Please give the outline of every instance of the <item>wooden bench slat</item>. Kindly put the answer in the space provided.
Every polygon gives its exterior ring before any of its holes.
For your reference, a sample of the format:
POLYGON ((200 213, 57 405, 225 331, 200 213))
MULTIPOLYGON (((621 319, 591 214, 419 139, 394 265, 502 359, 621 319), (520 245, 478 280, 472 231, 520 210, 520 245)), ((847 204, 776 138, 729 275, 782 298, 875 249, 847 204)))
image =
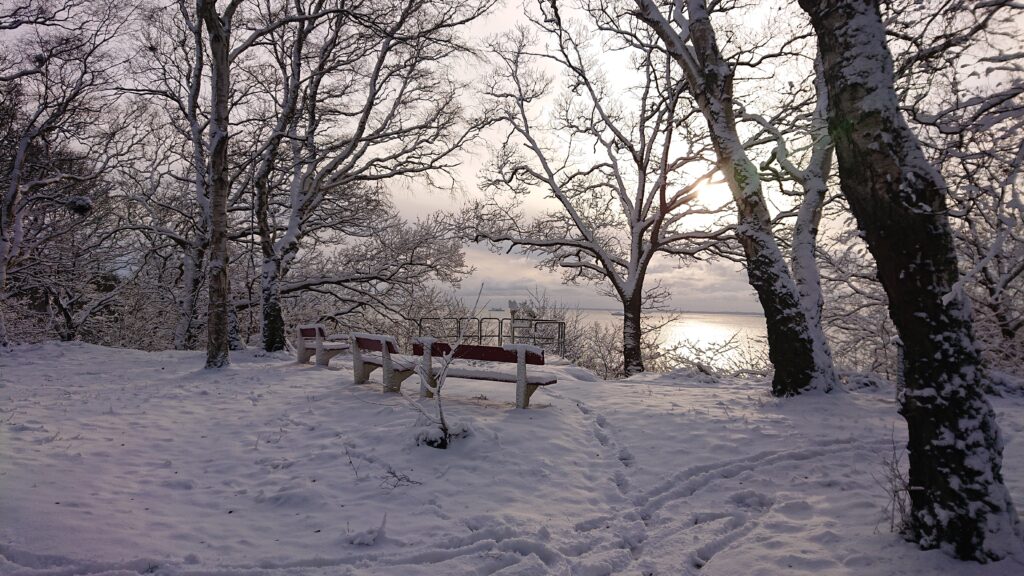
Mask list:
POLYGON ((325 341, 321 343, 321 347, 328 350, 347 350, 350 346, 347 342, 333 341, 325 341))
MULTIPOLYGON (((447 377, 511 383, 517 383, 517 374, 513 373, 490 371, 471 368, 449 367, 447 373, 447 377)), ((554 375, 542 372, 534 372, 526 374, 526 380, 527 384, 544 386, 556 383, 557 379, 554 375)))
MULTIPOLYGON (((506 350, 500 347, 492 346, 461 344, 455 349, 454 359, 475 360, 497 362, 518 363, 517 353, 512 350, 506 350)), ((431 355, 435 357, 445 355, 451 352, 451 346, 443 342, 434 342, 431 346, 431 355)), ((544 365, 544 356, 527 350, 525 363, 533 365, 544 365)), ((413 355, 423 355, 424 346, 420 343, 413 343, 413 355)))
MULTIPOLYGON (((378 352, 382 351, 382 345, 381 340, 361 337, 354 337, 355 341, 358 347, 362 350, 366 350, 378 352)), ((389 353, 394 354, 398 353, 397 347, 390 341, 386 341, 389 353)))
MULTIPOLYGON (((400 370, 413 370, 419 363, 419 358, 413 356, 393 355, 390 357, 393 368, 400 370)), ((364 354, 361 355, 361 359, 364 364, 368 364, 383 367, 383 358, 381 354, 375 353, 364 354)))

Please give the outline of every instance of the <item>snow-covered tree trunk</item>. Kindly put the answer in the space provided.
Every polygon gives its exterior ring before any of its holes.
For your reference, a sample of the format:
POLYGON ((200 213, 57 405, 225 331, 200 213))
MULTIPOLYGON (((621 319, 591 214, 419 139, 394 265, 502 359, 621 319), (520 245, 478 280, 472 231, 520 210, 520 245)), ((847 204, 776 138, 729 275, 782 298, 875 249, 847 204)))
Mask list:
MULTIPOLYGON (((272 226, 270 207, 272 188, 270 178, 276 167, 282 141, 288 136, 294 162, 304 153, 296 127, 296 121, 299 108, 303 75, 302 66, 305 42, 317 22, 309 21, 296 28, 289 53, 290 59, 278 62, 282 73, 281 94, 276 96, 280 103, 274 128, 267 138, 254 181, 256 200, 256 220, 262 257, 261 276, 261 333, 263 349, 269 353, 286 349, 285 325, 281 303, 280 283, 285 272, 275 231, 272 226)), ((285 235, 291 237, 298 224, 295 202, 296 197, 293 192, 289 222, 291 225, 285 235)), ((292 169, 292 189, 294 193, 296 182, 302 182, 304 163, 297 162, 292 169)), ((315 117, 315 101, 309 105, 311 115, 315 117)), ((329 53, 329 44, 322 47, 321 58, 325 51, 329 53)), ((314 74, 323 74, 318 68, 314 74)))
POLYGON ((831 350, 825 337, 822 322, 822 310, 824 299, 822 293, 820 274, 816 257, 817 235, 827 188, 824 179, 816 178, 804 185, 804 197, 800 207, 794 229, 791 261, 793 277, 800 295, 800 302, 810 330, 812 350, 817 368, 830 382, 835 380, 831 350))
POLYGON ((209 200, 209 225, 210 239, 208 273, 207 272, 209 297, 207 321, 207 368, 223 367, 229 364, 229 299, 227 232, 227 202, 230 189, 228 158, 230 96, 230 47, 229 26, 216 11, 215 0, 201 0, 196 6, 207 30, 211 60, 211 112, 209 134, 210 181, 209 200))
POLYGON ((8 269, 18 250, 23 236, 23 230, 21 210, 21 174, 29 141, 28 137, 23 137, 16 149, 14 157, 11 162, 11 170, 5 175, 8 179, 7 186, 0 203, 0 348, 9 344, 9 338, 3 313, 7 291, 8 269))
POLYGON ((800 0, 816 31, 829 91, 829 128, 836 147, 842 188, 877 265, 879 278, 888 296, 890 314, 904 344, 904 389, 900 397, 900 412, 908 423, 909 491, 912 507, 907 534, 923 548, 941 548, 961 558, 983 562, 1002 558, 1020 546, 1020 523, 1001 476, 1002 444, 994 413, 983 392, 985 377, 972 331, 972 315, 964 292, 953 289, 959 277, 951 230, 946 215, 946 185, 941 175, 926 162, 919 143, 900 114, 893 85, 893 67, 877 2, 860 0, 800 0))
POLYGON ((202 267, 205 256, 205 249, 195 245, 184 250, 181 293, 177 300, 178 304, 178 318, 174 332, 174 346, 176 350, 194 350, 196 345, 196 332, 198 321, 198 300, 203 278, 203 272, 202 267))
POLYGON ((236 307, 233 302, 229 301, 228 308, 228 334, 229 350, 234 351, 241 351, 246 349, 245 340, 242 334, 236 307))
POLYGON ((676 2, 675 19, 684 28, 677 32, 661 13, 658 4, 651 0, 635 0, 641 17, 659 36, 672 56, 684 70, 690 90, 705 117, 720 169, 730 187, 738 212, 736 235, 744 250, 749 283, 755 289, 765 314, 770 359, 775 370, 772 386, 775 396, 792 396, 811 389, 830 389, 835 379, 831 356, 815 352, 825 340, 820 324, 811 321, 773 233, 758 170, 747 155, 737 131, 733 98, 733 68, 720 51, 705 3, 701 0, 686 1, 685 17, 681 1, 676 2))
POLYGON ((627 377, 644 372, 642 344, 642 320, 641 313, 642 299, 638 296, 623 301, 623 349, 624 371, 627 377))
POLYGON ((811 119, 812 125, 811 135, 814 140, 809 164, 805 170, 799 170, 785 159, 782 139, 776 153, 788 172, 800 183, 804 195, 799 208, 793 232, 791 262, 792 274, 800 295, 800 301, 809 325, 815 363, 822 376, 830 383, 835 380, 831 351, 822 327, 822 310, 824 302, 819 269, 816 255, 820 222, 828 188, 827 180, 831 171, 834 152, 827 124, 828 95, 820 59, 815 62, 815 86, 817 98, 815 111, 811 119))
POLYGON ((262 320, 261 324, 263 348, 269 352, 284 350, 286 346, 285 326, 280 298, 280 262, 273 258, 264 258, 261 278, 262 320))

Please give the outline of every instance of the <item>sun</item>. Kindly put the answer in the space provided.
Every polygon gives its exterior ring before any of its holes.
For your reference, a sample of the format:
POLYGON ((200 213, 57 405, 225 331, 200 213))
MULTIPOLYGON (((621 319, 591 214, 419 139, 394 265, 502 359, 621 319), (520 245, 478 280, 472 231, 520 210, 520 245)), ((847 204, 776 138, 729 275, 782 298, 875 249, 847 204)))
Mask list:
POLYGON ((718 208, 731 203, 733 199, 731 191, 726 183, 720 180, 709 181, 705 180, 700 183, 697 187, 697 202, 702 205, 708 208, 718 208))

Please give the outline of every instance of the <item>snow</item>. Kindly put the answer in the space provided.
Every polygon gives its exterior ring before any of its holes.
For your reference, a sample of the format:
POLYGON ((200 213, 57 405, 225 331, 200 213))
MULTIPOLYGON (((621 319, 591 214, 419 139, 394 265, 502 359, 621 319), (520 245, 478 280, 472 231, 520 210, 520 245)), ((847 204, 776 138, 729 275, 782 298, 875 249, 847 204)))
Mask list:
MULTIPOLYGON (((444 451, 415 445, 424 423, 404 399, 381 393, 379 384, 353 386, 350 363, 341 356, 330 369, 297 364, 285 354, 236 353, 229 368, 203 371, 199 352, 138 352, 76 343, 19 346, 0 357, 0 574, 33 576, 65 574, 375 575, 462 574, 739 574, 1004 575, 1024 573, 1021 559, 985 565, 958 562, 939 551, 922 552, 888 531, 883 461, 905 438, 905 427, 896 413, 892 389, 866 387, 850 392, 778 400, 768 396, 768 382, 716 381, 680 372, 605 383, 577 366, 545 366, 560 382, 536 391, 530 410, 514 410, 510 384, 450 378, 445 388, 445 413, 465 434, 444 451)), ((1019 503, 1024 493, 1024 398, 994 398, 1006 442, 1004 476, 1019 503)))
POLYGON ((517 343, 515 344, 503 344, 502 348, 507 351, 517 352, 522 351, 526 353, 533 354, 540 356, 544 356, 544 350, 542 347, 528 344, 517 343))

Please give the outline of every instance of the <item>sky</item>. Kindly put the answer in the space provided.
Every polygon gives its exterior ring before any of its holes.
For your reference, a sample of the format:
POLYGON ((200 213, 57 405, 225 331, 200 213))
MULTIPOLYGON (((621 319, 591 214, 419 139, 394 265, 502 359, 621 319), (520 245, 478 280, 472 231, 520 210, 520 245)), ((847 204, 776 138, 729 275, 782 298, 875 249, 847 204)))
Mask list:
MULTIPOLYGON (((564 303, 583 308, 615 309, 622 307, 615 298, 601 294, 600 286, 593 284, 565 285, 560 272, 535 268, 537 261, 520 254, 494 254, 484 245, 466 245, 466 263, 475 269, 462 283, 457 292, 462 297, 473 300, 483 284, 483 299, 504 306, 508 299, 525 299, 530 291, 542 290, 549 296, 564 303)), ((731 262, 697 263, 681 266, 679 260, 659 257, 649 267, 646 283, 650 286, 659 281, 672 294, 668 306, 680 310, 706 312, 761 312, 761 308, 741 266, 731 262)), ((393 198, 403 215, 411 219, 440 209, 453 210, 481 192, 476 187, 477 176, 488 155, 486 145, 481 143, 468 151, 456 176, 462 190, 452 193, 428 190, 414 182, 392 187, 393 198)), ((508 0, 492 14, 473 26, 471 36, 481 39, 509 30, 518 22, 523 22, 523 1, 508 0)), ((606 67, 615 61, 601 61, 606 67)))
MULTIPOLYGON (((494 305, 504 306, 509 299, 526 300, 529 291, 543 290, 551 297, 569 305, 584 308, 614 309, 622 307, 615 298, 603 295, 595 284, 564 285, 559 272, 537 269, 535 260, 521 254, 494 254, 483 244, 467 244, 465 248, 467 264, 476 270, 463 280, 456 293, 469 300, 474 300, 483 284, 483 299, 494 305)), ((679 260, 661 257, 653 261, 648 271, 648 286, 659 280, 671 294, 670 307, 679 310, 701 312, 733 312, 760 313, 761 309, 754 292, 747 282, 746 273, 736 264, 728 261, 711 263, 699 262, 682 266, 679 260)), ((454 209, 479 193, 475 185, 479 165, 475 161, 466 160, 458 177, 464 189, 453 193, 429 190, 413 182, 392 189, 393 200, 405 217, 415 218, 440 209, 454 209)), ((478 149, 477 154, 486 154, 486 150, 478 149)))

